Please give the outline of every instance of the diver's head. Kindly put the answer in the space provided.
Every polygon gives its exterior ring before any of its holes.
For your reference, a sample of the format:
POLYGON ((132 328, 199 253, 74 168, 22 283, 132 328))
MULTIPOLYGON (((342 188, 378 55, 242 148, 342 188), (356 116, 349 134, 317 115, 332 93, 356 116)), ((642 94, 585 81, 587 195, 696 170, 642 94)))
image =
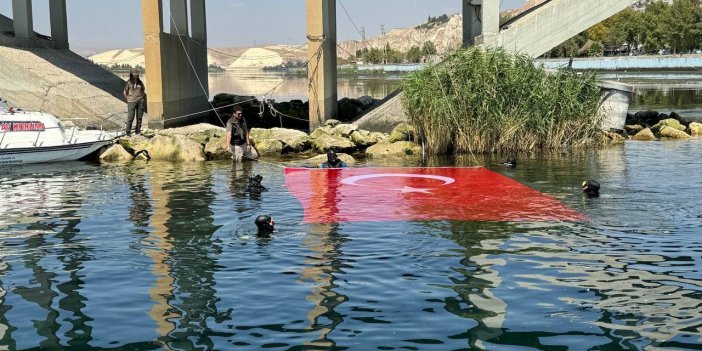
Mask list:
POLYGON ((260 175, 257 175, 249 177, 249 187, 255 188, 259 188, 262 186, 261 184, 263 177, 260 175))
POLYGON ((517 161, 515 156, 511 155, 509 155, 505 163, 505 166, 508 167, 515 168, 517 165, 517 161))
POLYGON ((582 182, 582 191, 587 195, 590 197, 595 197, 599 196, 600 185, 597 181, 591 180, 587 180, 582 182))
POLYGON ((255 219, 255 223, 258 229, 258 234, 260 235, 264 235, 273 233, 274 229, 274 222, 272 218, 268 215, 260 215, 255 219))
POLYGON ((338 157, 334 151, 332 150, 328 150, 327 153, 327 162, 330 164, 337 164, 339 161, 338 157))

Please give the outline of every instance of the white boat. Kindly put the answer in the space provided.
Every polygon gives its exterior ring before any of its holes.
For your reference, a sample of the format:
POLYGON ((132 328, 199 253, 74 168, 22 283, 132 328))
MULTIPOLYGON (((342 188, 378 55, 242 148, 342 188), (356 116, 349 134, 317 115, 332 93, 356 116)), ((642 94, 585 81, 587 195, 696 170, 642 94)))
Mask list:
POLYGON ((35 111, 11 108, 0 104, 0 168, 10 165, 78 160, 113 142, 121 134, 116 132, 108 132, 101 130, 85 130, 74 127, 67 127, 55 117, 46 113, 35 111))

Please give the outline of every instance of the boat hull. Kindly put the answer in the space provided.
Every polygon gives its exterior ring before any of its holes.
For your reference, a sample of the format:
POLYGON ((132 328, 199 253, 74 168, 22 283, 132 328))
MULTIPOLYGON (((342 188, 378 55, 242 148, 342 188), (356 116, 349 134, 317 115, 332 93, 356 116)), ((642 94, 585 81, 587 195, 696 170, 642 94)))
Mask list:
POLYGON ((97 141, 85 143, 61 145, 56 146, 17 148, 0 149, 0 167, 25 164, 70 161, 77 160, 89 155, 112 142, 112 140, 107 140, 103 141, 97 141))

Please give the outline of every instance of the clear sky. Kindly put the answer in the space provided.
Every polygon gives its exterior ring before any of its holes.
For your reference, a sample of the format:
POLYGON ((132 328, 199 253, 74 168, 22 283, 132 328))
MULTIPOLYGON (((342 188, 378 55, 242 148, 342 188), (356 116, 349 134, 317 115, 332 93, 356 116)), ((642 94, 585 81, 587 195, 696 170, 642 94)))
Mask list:
MULTIPOLYGON (((302 44, 306 41, 305 0, 207 0, 208 47, 221 47, 258 46, 269 44, 302 44)), ((95 50, 142 47, 143 43, 141 12, 141 0, 67 0, 69 38, 72 49, 79 50, 91 49, 95 50)), ((412 26, 424 21, 427 17, 460 12, 462 0, 337 0, 338 40, 361 39, 359 35, 342 8, 342 3, 358 28, 365 27, 367 37, 378 35, 382 24, 387 31, 394 28, 412 26)), ((33 0, 33 11, 35 31, 49 35, 48 0, 33 0)), ((11 0, 0 0, 0 13, 12 18, 11 0)), ((519 8, 525 0, 501 0, 502 9, 519 8)), ((167 17, 169 0, 163 0, 167 17)))

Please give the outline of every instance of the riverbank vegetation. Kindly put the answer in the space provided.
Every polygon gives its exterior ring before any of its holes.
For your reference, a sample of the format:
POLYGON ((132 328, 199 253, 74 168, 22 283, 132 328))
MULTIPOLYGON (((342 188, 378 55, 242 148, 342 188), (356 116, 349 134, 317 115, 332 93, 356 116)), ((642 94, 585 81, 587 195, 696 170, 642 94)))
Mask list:
POLYGON ((629 8, 603 22, 596 25, 563 43, 548 53, 546 57, 569 57, 615 55, 619 54, 698 53, 702 50, 702 0, 676 0, 671 4, 661 1, 654 2, 648 5, 643 12, 629 8))
POLYGON ((597 111, 601 93, 594 74, 579 74, 567 69, 547 73, 543 68, 535 66, 531 57, 518 55, 514 56, 502 50, 484 50, 476 48, 458 50, 450 54, 444 62, 408 75, 402 83, 404 94, 403 103, 409 119, 423 137, 428 152, 438 154, 452 153, 463 154, 549 150, 588 147, 602 143, 601 121, 597 111))

